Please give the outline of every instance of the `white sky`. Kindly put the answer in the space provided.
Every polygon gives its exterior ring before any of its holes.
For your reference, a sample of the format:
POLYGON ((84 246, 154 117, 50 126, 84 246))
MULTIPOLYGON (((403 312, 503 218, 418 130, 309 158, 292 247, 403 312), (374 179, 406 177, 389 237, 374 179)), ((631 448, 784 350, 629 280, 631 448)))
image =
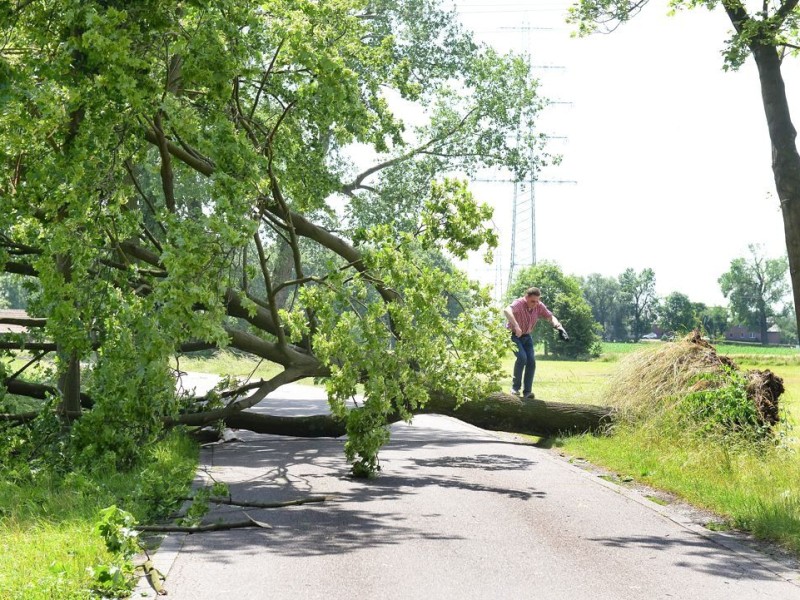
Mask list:
MULTIPOLYGON (((564 67, 539 70, 545 96, 572 104, 548 107, 542 123, 543 132, 567 138, 552 140, 552 150, 563 155, 562 165, 545 170, 542 180, 575 180, 575 184, 540 183, 536 185, 536 215, 537 261, 555 260, 567 274, 584 275, 595 273, 616 277, 627 268, 655 270, 658 295, 679 291, 708 305, 727 304, 716 281, 734 258, 747 255, 748 243, 762 244, 769 259, 786 254, 782 220, 772 178, 770 150, 757 75, 752 59, 738 72, 723 72, 721 51, 731 26, 723 12, 697 9, 668 17, 665 0, 652 0, 642 13, 613 33, 575 40, 563 18, 569 0, 456 0, 463 23, 475 31, 478 38, 502 50, 524 50, 527 35, 533 64, 564 67), (512 29, 527 26, 553 29, 524 31, 512 29)), ((468 262, 469 274, 488 284, 499 281, 505 290, 509 269, 513 185, 477 183, 472 186, 477 196, 495 206, 495 223, 502 241, 496 259, 501 269, 475 260, 468 262)), ((800 100, 800 82, 796 76, 786 84, 791 108, 800 100)))

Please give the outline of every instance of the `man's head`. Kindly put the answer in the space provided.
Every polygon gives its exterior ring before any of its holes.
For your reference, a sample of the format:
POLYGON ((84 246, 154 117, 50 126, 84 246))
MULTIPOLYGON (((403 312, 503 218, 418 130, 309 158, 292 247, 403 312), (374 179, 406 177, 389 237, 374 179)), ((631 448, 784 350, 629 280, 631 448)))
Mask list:
POLYGON ((541 290, 537 287, 531 287, 526 291, 525 296, 525 300, 528 308, 534 308, 540 301, 541 294, 541 290))

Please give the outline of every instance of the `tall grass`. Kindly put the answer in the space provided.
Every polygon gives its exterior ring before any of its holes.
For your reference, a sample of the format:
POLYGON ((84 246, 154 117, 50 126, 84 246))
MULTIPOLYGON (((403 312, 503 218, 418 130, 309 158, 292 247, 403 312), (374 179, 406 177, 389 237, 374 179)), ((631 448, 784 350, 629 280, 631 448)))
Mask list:
MULTIPOLYGON (((606 435, 584 435, 560 439, 555 442, 567 451, 642 482, 674 493, 691 503, 718 513, 733 526, 749 531, 760 538, 773 540, 800 556, 800 447, 793 426, 800 412, 800 366, 794 362, 783 365, 772 365, 772 359, 766 359, 767 366, 784 379, 786 390, 781 400, 786 420, 768 438, 759 440, 720 431, 708 436, 673 410, 680 406, 680 397, 695 385, 705 366, 686 360, 668 346, 660 344, 640 345, 637 352, 617 363, 607 363, 610 368, 605 387, 597 390, 598 404, 613 404, 635 418, 621 418, 611 433, 606 435)), ((764 356, 754 352, 741 354, 741 346, 736 349, 747 362, 736 362, 742 368, 763 368, 764 356)))

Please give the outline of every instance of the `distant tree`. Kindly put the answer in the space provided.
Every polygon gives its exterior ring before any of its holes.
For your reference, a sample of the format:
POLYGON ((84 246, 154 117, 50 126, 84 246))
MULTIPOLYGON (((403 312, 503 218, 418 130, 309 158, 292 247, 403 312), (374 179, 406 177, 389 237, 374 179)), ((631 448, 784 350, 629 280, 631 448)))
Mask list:
POLYGON ((621 303, 625 308, 630 326, 631 335, 634 341, 638 341, 645 332, 652 326, 657 314, 658 299, 655 292, 655 275, 653 270, 649 268, 645 269, 638 273, 633 268, 627 268, 619 277, 621 303))
POLYGON ((718 338, 723 336, 729 325, 729 312, 727 308, 722 306, 715 306, 711 307, 706 307, 699 312, 701 324, 706 333, 713 338, 718 338))
POLYGON ((0 273, 0 308, 22 309, 26 309, 29 294, 28 290, 24 287, 24 281, 22 277, 14 274, 0 273))
POLYGON ((763 250, 759 245, 749 245, 750 256, 737 258, 731 261, 730 269, 719 278, 722 293, 730 302, 730 307, 733 317, 741 325, 759 329, 761 336, 762 344, 767 345, 767 332, 770 320, 780 313, 785 298, 789 291, 789 285, 787 281, 788 262, 786 257, 768 259, 763 256, 763 250))
POLYGON ((659 325, 663 330, 676 333, 684 333, 690 331, 696 326, 698 319, 698 314, 696 311, 696 304, 692 303, 686 294, 678 292, 673 292, 666 297, 660 305, 659 318, 659 325))
POLYGON ((607 277, 597 273, 593 273, 581 281, 584 297, 590 305, 594 319, 601 326, 603 339, 607 341, 627 338, 627 333, 624 321, 624 311, 620 302, 620 284, 618 280, 612 277, 607 277))
POLYGON ((598 326, 593 317, 591 308, 585 299, 578 277, 565 275, 557 264, 544 262, 520 271, 509 289, 507 300, 509 301, 522 296, 527 288, 535 286, 542 290, 542 301, 557 317, 569 333, 570 341, 566 343, 557 340, 557 334, 548 323, 539 323, 536 327, 536 337, 545 343, 545 353, 549 352, 559 357, 574 358, 581 356, 598 356, 600 349, 597 331, 598 326))
POLYGON ((782 343, 796 345, 798 342, 798 330, 794 307, 790 302, 784 308, 779 314, 775 315, 774 320, 775 324, 780 328, 780 338, 782 343))

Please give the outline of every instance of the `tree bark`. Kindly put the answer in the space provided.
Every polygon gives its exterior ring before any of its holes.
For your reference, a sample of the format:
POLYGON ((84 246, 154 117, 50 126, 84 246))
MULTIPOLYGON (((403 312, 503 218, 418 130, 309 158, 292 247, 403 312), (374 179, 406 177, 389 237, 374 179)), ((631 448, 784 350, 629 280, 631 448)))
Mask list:
MULTIPOLYGON (((418 414, 438 414, 450 416, 484 429, 540 436, 550 436, 565 432, 583 432, 598 431, 612 422, 614 415, 613 408, 591 405, 583 405, 523 399, 499 392, 484 399, 468 402, 457 407, 454 398, 435 393, 423 410, 418 410, 418 414)), ((321 414, 302 417, 283 417, 245 411, 240 411, 224 418, 226 426, 237 429, 245 429, 258 433, 300 437, 340 437, 346 433, 344 422, 328 414, 321 414)), ((401 419, 395 415, 388 421, 396 422, 401 419)))
MULTIPOLYGON (((0 385, 5 386, 8 393, 23 396, 40 399, 45 399, 49 396, 57 397, 59 393, 57 388, 52 386, 14 379, 15 380, 0 380, 0 385)), ((81 391, 80 396, 81 405, 86 408, 91 408, 94 403, 91 397, 81 391)), ((78 412, 81 412, 79 407, 78 412)))
POLYGON ((800 158, 796 144, 796 130, 792 122, 784 82, 781 71, 781 59, 775 46, 753 44, 752 50, 759 74, 762 97, 772 150, 772 168, 783 217, 785 237, 796 317, 800 323, 800 158))

